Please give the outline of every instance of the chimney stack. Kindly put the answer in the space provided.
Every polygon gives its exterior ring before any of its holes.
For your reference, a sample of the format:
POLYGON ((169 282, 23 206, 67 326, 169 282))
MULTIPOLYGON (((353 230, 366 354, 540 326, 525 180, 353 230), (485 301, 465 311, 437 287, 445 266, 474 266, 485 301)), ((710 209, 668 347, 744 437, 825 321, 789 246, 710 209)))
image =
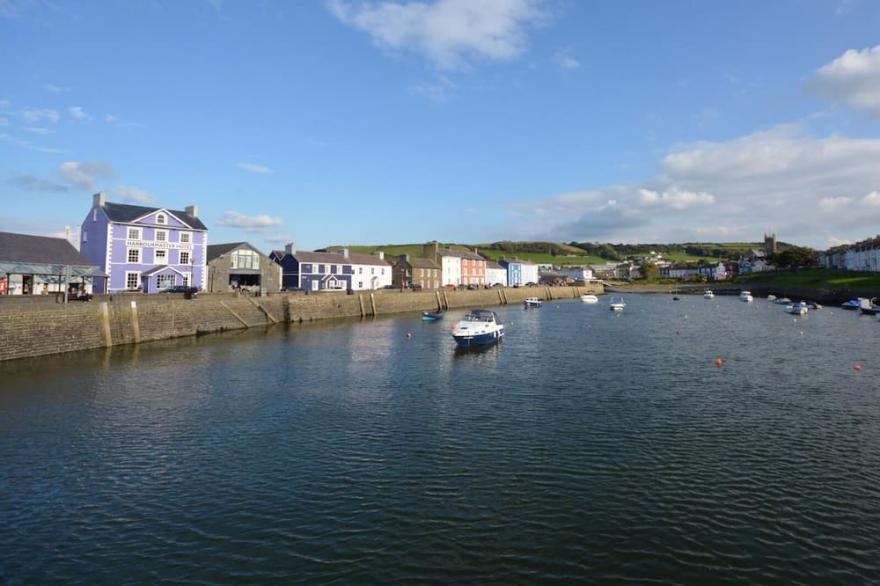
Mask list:
POLYGON ((285 252, 286 254, 291 255, 295 254, 294 242, 290 242, 285 245, 285 252))
POLYGON ((93 195, 93 205, 99 207, 103 208, 106 202, 105 193, 103 192, 99 192, 93 195))
POLYGON ((194 218, 198 218, 198 209, 196 205, 190 205, 185 208, 185 210, 186 214, 194 218))
POLYGON ((346 248, 336 251, 345 258, 349 258, 350 256, 350 250, 346 248))
POLYGON ((384 260, 384 252, 382 251, 376 251, 372 254, 375 256, 376 256, 381 259, 384 260))

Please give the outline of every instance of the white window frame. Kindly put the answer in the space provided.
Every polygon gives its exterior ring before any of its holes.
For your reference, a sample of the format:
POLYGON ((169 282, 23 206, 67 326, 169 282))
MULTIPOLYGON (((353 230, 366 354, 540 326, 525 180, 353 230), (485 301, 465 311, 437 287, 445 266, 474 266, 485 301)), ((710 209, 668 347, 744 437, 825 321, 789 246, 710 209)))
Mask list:
POLYGON ((191 243, 192 241, 192 233, 190 232, 180 232, 179 238, 179 242, 182 243, 191 243))
POLYGON ((168 234, 169 234, 168 230, 156 229, 154 232, 154 240, 158 242, 168 242, 168 234), (159 236, 160 232, 163 236, 160 240, 159 236))
POLYGON ((190 251, 179 251, 178 258, 178 264, 183 265, 191 265, 192 263, 192 259, 190 251), (188 255, 187 262, 183 262, 181 256, 185 254, 188 255))
POLYGON ((93 208, 92 221, 95 222, 97 221, 97 208, 93 208))
POLYGON ((128 247, 126 250, 126 264, 142 264, 143 258, 143 253, 142 248, 138 247, 128 247), (137 251, 138 255, 138 261, 130 261, 130 255, 131 251, 137 251))
POLYGON ((84 243, 88 242, 88 235, 87 231, 83 230, 82 233, 82 242, 84 243))
POLYGON ((142 228, 131 226, 127 226, 126 229, 126 240, 142 240, 142 228), (131 231, 136 231, 137 236, 132 239, 130 230, 131 231))
POLYGON ((182 277, 183 281, 183 285, 188 287, 191 286, 192 280, 192 273, 190 272, 184 272, 182 277))
POLYGON ((139 289, 141 285, 141 272, 137 271, 125 271, 125 290, 139 289), (136 281, 135 287, 129 287, 129 279, 130 275, 135 275, 135 283, 136 281))
POLYGON ((169 264, 169 251, 166 249, 154 249, 154 264, 158 264, 165 265, 169 264), (164 254, 164 258, 160 260, 158 256, 160 252, 164 254))
POLYGON ((156 224, 161 225, 167 225, 167 215, 164 213, 158 213, 156 216, 156 224))
POLYGON ((176 278, 174 274, 160 274, 156 275, 156 288, 160 291, 170 286, 176 286, 176 278), (171 284, 164 287, 160 284, 163 279, 167 284, 167 282, 170 277, 171 284))

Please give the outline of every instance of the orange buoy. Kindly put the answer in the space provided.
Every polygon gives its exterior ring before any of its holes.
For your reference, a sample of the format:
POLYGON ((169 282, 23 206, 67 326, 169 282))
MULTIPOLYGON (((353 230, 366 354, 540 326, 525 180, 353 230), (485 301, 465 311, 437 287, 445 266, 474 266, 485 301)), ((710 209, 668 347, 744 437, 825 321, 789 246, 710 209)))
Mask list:
POLYGON ((714 361, 715 366, 719 366, 718 367, 722 366, 723 362, 724 361, 720 358, 722 357, 716 357, 716 359, 714 361))
POLYGON ((862 367, 861 366, 861 365, 857 363, 853 365, 853 370, 857 372, 860 372, 862 367))

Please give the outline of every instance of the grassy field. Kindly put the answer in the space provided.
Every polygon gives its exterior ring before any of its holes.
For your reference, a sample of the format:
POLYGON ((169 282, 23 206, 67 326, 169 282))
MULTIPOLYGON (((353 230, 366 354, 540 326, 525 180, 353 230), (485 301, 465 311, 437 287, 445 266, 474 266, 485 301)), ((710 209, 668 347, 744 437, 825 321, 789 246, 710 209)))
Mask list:
POLYGON ((809 287, 825 289, 837 289, 851 287, 875 287, 880 288, 880 273, 869 272, 843 271, 831 269, 817 269, 793 271, 784 271, 752 274, 738 277, 737 282, 766 283, 782 286, 803 287, 809 287))
POLYGON ((609 261, 596 256, 574 255, 558 255, 554 256, 547 253, 515 252, 487 249, 480 249, 480 253, 484 256, 492 260, 496 260, 500 258, 517 258, 530 261, 541 264, 566 265, 603 264, 609 261))
MULTIPOLYGON (((412 256, 422 256, 423 244, 403 244, 401 245, 354 245, 348 246, 336 245, 327 247, 326 250, 330 251, 334 251, 347 248, 352 252, 370 254, 376 251, 383 251, 387 259, 392 259, 402 255, 409 254, 412 256)), ((473 249, 463 245, 452 244, 440 246, 453 250, 472 251, 473 249)))

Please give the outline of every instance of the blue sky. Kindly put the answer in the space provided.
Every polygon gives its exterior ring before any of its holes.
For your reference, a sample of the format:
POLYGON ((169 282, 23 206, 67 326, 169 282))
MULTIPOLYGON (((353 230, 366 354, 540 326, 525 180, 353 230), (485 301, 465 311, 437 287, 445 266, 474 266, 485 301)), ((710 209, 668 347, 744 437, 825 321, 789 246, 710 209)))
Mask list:
POLYGON ((265 250, 294 239, 300 249, 335 244, 532 239, 630 242, 755 240, 771 229, 783 240, 821 247, 874 235, 880 222, 880 3, 867 0, 653 1, 471 0, 283 2, 182 1, 104 2, 0 0, 0 230, 54 235, 82 222, 94 191, 104 190, 110 200, 153 204, 174 209, 197 203, 214 241, 248 240, 265 250))

